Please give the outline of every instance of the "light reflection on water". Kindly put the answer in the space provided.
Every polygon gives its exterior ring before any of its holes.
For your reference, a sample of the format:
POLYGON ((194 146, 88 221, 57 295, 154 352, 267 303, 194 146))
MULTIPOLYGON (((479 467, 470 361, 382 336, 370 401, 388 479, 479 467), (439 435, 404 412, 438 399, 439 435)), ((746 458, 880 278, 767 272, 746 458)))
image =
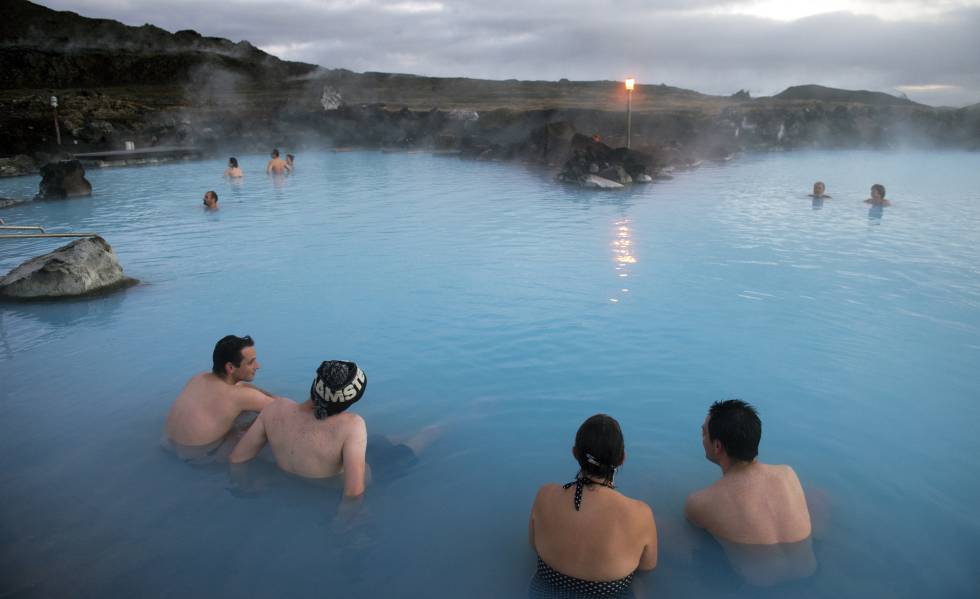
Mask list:
MULTIPOLYGON (((639 597, 757 596, 728 566, 723 548, 687 529, 681 518, 684 496, 719 475, 701 454, 699 426, 710 401, 737 396, 757 404, 764 420, 762 460, 793 464, 822 517, 812 540, 818 568, 813 577, 770 592, 774 596, 974 596, 979 584, 973 558, 980 549, 979 483, 975 458, 980 336, 980 179, 971 154, 846 152, 748 156, 624 193, 588 193, 552 184, 549 174, 516 166, 400 154, 300 154, 295 177, 273 182, 262 174, 265 156, 239 157, 247 177, 238 184, 221 180, 225 160, 90 172, 95 198, 18 206, 1 212, 6 221, 103 232, 129 274, 145 283, 120 294, 80 302, 3 305, 0 311, 0 397, 6 413, 0 428, 3 590, 31 595, 180 595, 522 596, 535 566, 526 538, 527 510, 540 483, 569 481, 575 472, 569 451, 577 424, 597 410, 612 413, 623 424, 628 459, 617 482, 624 492, 652 504, 661 532, 661 566, 638 580, 639 597), (371 374, 371 392, 356 406, 374 433, 403 434, 440 422, 447 432, 406 476, 370 490, 354 522, 337 522, 338 491, 283 475, 261 460, 241 478, 222 466, 188 467, 158 446, 165 409, 191 373, 207 368, 214 341, 228 332, 254 335, 262 366, 256 384, 301 399, 320 359, 353 358, 371 374), (872 181, 885 182, 895 203, 873 216, 862 202, 872 181), (826 180, 831 198, 818 211, 806 194, 815 179, 826 180), (218 191, 221 210, 205 215, 199 200, 207 188, 218 191)), ((37 240, 0 244, 0 271, 59 243, 37 240)), ((27 183, 0 179, 0 195, 16 195, 27 183)))

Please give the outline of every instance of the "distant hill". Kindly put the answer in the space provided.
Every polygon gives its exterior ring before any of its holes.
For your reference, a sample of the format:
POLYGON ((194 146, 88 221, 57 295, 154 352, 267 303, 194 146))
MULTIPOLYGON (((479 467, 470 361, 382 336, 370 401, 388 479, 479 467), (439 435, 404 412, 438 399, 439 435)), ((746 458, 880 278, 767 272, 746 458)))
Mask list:
POLYGON ((3 0, 3 17, 0 21, 0 69, 4 74, 0 87, 7 89, 139 84, 166 84, 186 81, 194 70, 203 66, 214 66, 250 79, 277 80, 310 75, 319 68, 307 63, 283 61, 258 49, 246 41, 235 43, 221 38, 205 37, 189 29, 172 33, 149 24, 138 27, 128 26, 113 20, 88 18, 69 11, 57 11, 22 0, 3 0))
POLYGON ((773 99, 795 101, 816 101, 846 103, 855 103, 879 106, 893 105, 898 106, 925 106, 906 99, 880 92, 866 91, 856 91, 833 88, 812 84, 790 87, 778 94, 772 97, 773 99))

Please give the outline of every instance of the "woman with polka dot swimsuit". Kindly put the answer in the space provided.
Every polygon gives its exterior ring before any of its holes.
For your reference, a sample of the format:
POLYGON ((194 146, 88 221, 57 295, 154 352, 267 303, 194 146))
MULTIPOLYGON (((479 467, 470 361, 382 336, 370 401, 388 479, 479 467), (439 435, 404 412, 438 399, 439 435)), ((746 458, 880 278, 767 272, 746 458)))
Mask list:
POLYGON ((656 526, 652 511, 646 503, 626 497, 612 484, 617 471, 625 459, 624 441, 618 422, 610 416, 599 414, 586 420, 578 430, 572 453, 581 468, 574 480, 564 485, 546 484, 539 491, 533 506, 529 526, 529 539, 538 556, 537 572, 531 584, 531 596, 538 597, 582 598, 632 596, 631 583, 635 570, 651 570, 656 566, 658 549, 656 526))

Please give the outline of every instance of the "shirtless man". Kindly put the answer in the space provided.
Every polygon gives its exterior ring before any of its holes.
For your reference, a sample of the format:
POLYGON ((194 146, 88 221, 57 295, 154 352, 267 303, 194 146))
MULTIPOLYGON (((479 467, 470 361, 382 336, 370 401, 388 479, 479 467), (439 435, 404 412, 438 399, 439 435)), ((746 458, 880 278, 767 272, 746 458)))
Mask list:
POLYGON ((207 191, 203 198, 203 204, 206 210, 210 211, 218 209, 218 197, 215 191, 207 191))
POLYGON ((260 366, 257 360, 253 341, 249 336, 241 337, 228 335, 217 342, 213 354, 213 367, 211 372, 204 372, 193 376, 180 393, 171 408, 166 421, 165 432, 168 439, 181 446, 205 446, 221 440, 231 429, 236 418, 244 411, 260 411, 272 402, 275 397, 250 384, 260 366))
POLYGON ((273 149, 271 153, 271 158, 267 165, 266 170, 267 174, 282 175, 292 171, 289 164, 281 159, 278 149, 273 149))
POLYGON ((702 439, 706 458, 721 467, 723 477, 707 488, 692 493, 686 500, 685 515, 692 524, 705 529, 720 540, 741 544, 768 545, 803 541, 811 535, 811 521, 802 487, 793 469, 786 465, 767 465, 756 460, 761 433, 761 422, 754 408, 740 399, 713 403, 702 426, 702 439))
MULTIPOLYGON (((365 484, 367 434, 366 425, 362 416, 344 411, 363 396, 367 382, 365 373, 353 362, 327 361, 320 365, 310 391, 310 398, 300 404, 285 398, 278 398, 260 413, 256 421, 234 449, 230 457, 233 465, 253 459, 266 443, 270 445, 278 466, 288 472, 310 478, 326 478, 344 472, 344 495, 350 497, 363 495, 365 484)), ((405 452, 412 453, 409 448, 399 445, 391 448, 403 448, 405 452)))
POLYGON ((870 204, 873 206, 891 206, 891 202, 885 198, 886 190, 882 184, 875 184, 871 186, 871 197, 864 202, 870 204))

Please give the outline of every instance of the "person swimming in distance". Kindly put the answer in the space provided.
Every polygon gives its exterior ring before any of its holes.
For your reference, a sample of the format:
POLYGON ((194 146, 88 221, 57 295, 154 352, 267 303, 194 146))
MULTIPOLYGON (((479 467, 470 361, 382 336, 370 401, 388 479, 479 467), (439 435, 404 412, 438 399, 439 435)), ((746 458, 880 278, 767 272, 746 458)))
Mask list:
POLYGON ((267 174, 280 175, 287 174, 291 169, 288 163, 284 161, 279 157, 280 155, 278 149, 273 149, 271 153, 271 158, 267 164, 266 171, 267 174))
POLYGON ((243 177, 243 173, 238 163, 237 158, 233 157, 230 157, 228 163, 228 167, 223 175, 226 178, 239 178, 243 177))
POLYGON ((244 412, 250 411, 259 412, 274 400, 275 396, 251 384, 259 367, 253 340, 250 336, 239 337, 230 334, 217 341, 212 355, 213 363, 211 371, 194 375, 183 388, 171 407, 166 420, 165 435, 169 441, 180 446, 207 446, 223 440, 232 429, 237 418, 244 412))
POLYGON ((586 596, 630 596, 633 573, 638 570, 652 570, 657 566, 658 552, 657 529, 652 510, 645 502, 629 498, 617 491, 613 482, 617 470, 625 460, 624 440, 618 422, 606 414, 597 414, 587 419, 578 429, 572 453, 580 468, 575 480, 564 485, 548 484, 541 487, 534 501, 529 522, 529 541, 538 556, 537 571, 531 585, 531 596, 540 596, 572 594, 586 596))
POLYGON ((364 396, 367 383, 366 373, 352 361, 324 361, 318 368, 307 400, 300 404, 286 398, 278 398, 262 411, 256 421, 234 449, 230 457, 231 464, 247 462, 255 457, 267 442, 270 446, 277 464, 283 470, 303 477, 317 479, 326 478, 344 473, 344 495, 349 498, 361 497, 366 487, 366 473, 368 463, 376 477, 404 469, 431 438, 435 428, 431 427, 403 444, 395 444, 386 438, 378 435, 368 438, 366 424, 362 416, 346 410, 364 396))
POLYGON ((206 210, 218 210, 218 197, 215 191, 212 190, 205 193, 203 200, 203 204, 206 210))
POLYGON ((892 206, 891 202, 885 198, 886 190, 882 184, 875 184, 871 186, 871 197, 865 200, 865 202, 874 206, 892 206))
POLYGON ((816 199, 831 199, 831 196, 825 194, 826 186, 822 181, 818 181, 813 184, 813 191, 809 197, 816 199))

